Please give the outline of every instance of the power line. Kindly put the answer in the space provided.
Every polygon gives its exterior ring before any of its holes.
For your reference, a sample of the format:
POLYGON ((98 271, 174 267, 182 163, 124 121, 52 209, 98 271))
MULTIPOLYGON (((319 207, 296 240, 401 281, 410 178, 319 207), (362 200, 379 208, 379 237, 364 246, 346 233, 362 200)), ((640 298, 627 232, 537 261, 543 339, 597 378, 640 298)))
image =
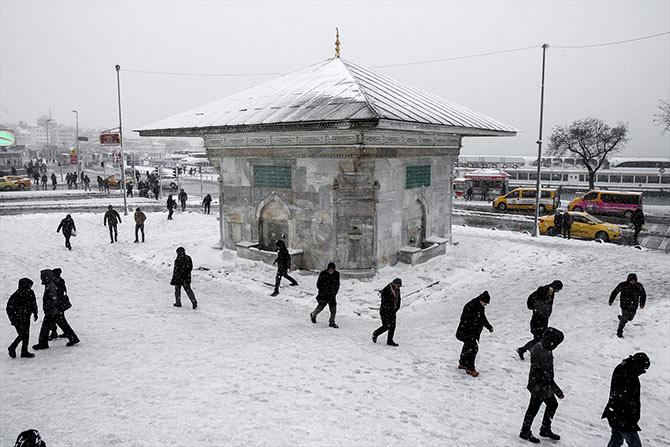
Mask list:
MULTIPOLYGON (((402 63, 379 65, 373 66, 369 68, 391 68, 395 67, 419 65, 474 58, 524 51, 532 49, 541 48, 541 45, 528 46, 467 55, 402 63)), ((243 73, 203 73, 171 72, 123 68, 122 71, 149 74, 187 76, 216 77, 238 77, 261 76, 280 76, 287 73, 275 72, 243 73)), ((599 47, 617 45, 639 41, 670 35, 670 31, 649 35, 623 40, 593 44, 583 45, 551 45, 552 48, 565 49, 578 49, 599 47)))
POLYGON ((632 42, 644 40, 658 37, 666 35, 670 35, 670 31, 666 32, 629 39, 611 42, 602 43, 586 45, 570 45, 572 46, 564 45, 565 46, 552 45, 553 48, 572 49, 589 48, 606 46, 615 45, 632 42))

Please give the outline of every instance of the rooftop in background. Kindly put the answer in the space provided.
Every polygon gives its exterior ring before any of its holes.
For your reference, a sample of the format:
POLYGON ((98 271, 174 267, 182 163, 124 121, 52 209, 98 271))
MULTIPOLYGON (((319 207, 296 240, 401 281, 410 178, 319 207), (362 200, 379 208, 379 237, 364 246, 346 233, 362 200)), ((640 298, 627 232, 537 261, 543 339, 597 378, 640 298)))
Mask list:
POLYGON ((337 122, 368 122, 378 126, 384 122, 395 123, 400 122, 421 125, 422 129, 453 133, 468 136, 514 136, 518 130, 491 118, 371 71, 352 63, 336 57, 318 63, 208 104, 190 110, 135 130, 143 136, 180 135, 189 130, 218 132, 256 130, 278 125, 314 123, 326 124, 337 122))

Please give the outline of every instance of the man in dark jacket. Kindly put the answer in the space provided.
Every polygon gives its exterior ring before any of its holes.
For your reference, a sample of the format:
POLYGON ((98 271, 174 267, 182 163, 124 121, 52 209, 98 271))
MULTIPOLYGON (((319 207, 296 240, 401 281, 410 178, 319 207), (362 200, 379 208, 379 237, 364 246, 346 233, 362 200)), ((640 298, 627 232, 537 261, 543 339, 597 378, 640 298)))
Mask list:
POLYGON ((645 223, 645 219, 644 214, 641 208, 637 208, 633 213, 631 217, 631 222, 634 227, 634 244, 638 246, 638 236, 642 228, 645 223))
POLYGON ((401 296, 400 289, 402 286, 402 279, 396 278, 381 290, 381 302, 379 311, 382 322, 382 326, 374 331, 372 337, 373 342, 376 343, 378 337, 388 330, 387 339, 387 345, 396 347, 399 346, 394 340, 394 336, 396 325, 396 312, 400 309, 401 301, 401 296))
POLYGON ((611 381, 609 400, 601 418, 607 418, 613 433, 607 447, 621 447, 625 439, 628 447, 641 447, 641 442, 637 432, 640 431, 639 423, 641 406, 640 399, 640 385, 639 376, 645 373, 651 363, 646 353, 639 352, 623 360, 614 370, 611 381))
POLYGON ((34 314, 34 320, 37 321, 38 313, 35 294, 31 288, 33 284, 32 280, 25 278, 21 278, 18 284, 18 290, 11 295, 7 303, 6 309, 10 322, 15 328, 17 332, 17 337, 8 348, 9 356, 15 359, 16 355, 16 348, 21 342, 21 357, 28 358, 34 357, 34 355, 28 351, 30 324, 30 316, 34 314))
POLYGON ((317 285, 318 293, 316 299, 318 303, 314 311, 310 313, 310 318, 312 323, 316 324, 316 317, 328 304, 330 312, 329 327, 338 328, 339 326, 335 323, 336 307, 337 306, 336 299, 340 284, 340 276, 336 269, 335 263, 330 262, 325 270, 320 273, 317 280, 317 285))
POLYGON ((108 211, 105 213, 103 225, 109 225, 109 231, 110 235, 111 243, 118 241, 118 237, 117 224, 122 222, 120 216, 117 211, 113 209, 112 205, 108 205, 108 211))
POLYGON ((617 336, 623 339, 623 329, 627 322, 633 320, 637 311, 639 305, 640 309, 644 309, 646 302, 646 292, 642 284, 637 281, 637 275, 634 273, 630 273, 625 281, 618 284, 611 294, 609 300, 609 305, 613 304, 618 294, 621 293, 620 302, 621 314, 619 317, 619 323, 617 331, 617 336))
POLYGON ((141 210, 138 206, 134 214, 134 219, 136 223, 135 228, 135 238, 134 242, 137 243, 139 242, 138 237, 139 236, 138 232, 141 232, 142 236, 142 243, 145 242, 144 223, 146 219, 146 215, 141 210))
POLYGON ((80 341, 69 324, 65 316, 65 311, 71 306, 67 292, 65 280, 61 277, 62 271, 59 267, 52 270, 54 279, 53 280, 56 286, 56 300, 57 308, 59 313, 58 318, 60 325, 64 332, 60 335, 57 334, 57 324, 55 320, 52 325, 49 340, 57 338, 69 338, 68 346, 71 346, 80 342, 80 341))
POLYGON ((47 178, 46 174, 43 174, 41 178, 41 183, 42 189, 46 191, 47 189, 47 178))
POLYGON ((571 237, 571 228, 573 220, 572 216, 569 212, 565 212, 563 215, 562 220, 562 233, 564 238, 566 238, 570 239, 571 237))
POLYGON ((211 194, 207 194, 204 198, 202 204, 204 209, 204 213, 206 214, 210 214, 210 210, 212 199, 211 194))
POLYGON ((519 438, 535 443, 541 442, 532 433, 531 428, 533 421, 539 410, 542 403, 545 403, 545 411, 540 431, 540 436, 549 438, 553 440, 559 440, 560 436, 552 432, 551 427, 553 418, 558 406, 556 398, 563 399, 564 394, 554 379, 553 351, 564 339, 563 332, 549 326, 545 331, 540 341, 530 348, 531 357, 528 383, 527 388, 531 394, 529 405, 525 414, 519 438))
POLYGON ((38 344, 32 346, 34 350, 48 349, 48 339, 53 323, 60 327, 69 339, 68 346, 71 346, 79 342, 77 337, 65 319, 63 313, 59 308, 59 301, 58 299, 59 293, 54 274, 52 270, 41 270, 41 281, 45 288, 43 299, 43 311, 44 315, 42 324, 39 335, 38 344))
POLYGON ((187 193, 183 190, 185 189, 181 189, 179 194, 178 195, 178 199, 181 204, 181 208, 182 212, 185 211, 187 199, 188 198, 187 193))
POLYGON ((530 331, 534 338, 521 347, 516 350, 521 360, 524 360, 524 353, 529 350, 532 346, 540 340, 544 331, 548 326, 549 321, 553 308, 555 293, 561 290, 563 286, 561 280, 554 280, 551 284, 540 287, 528 297, 527 306, 533 313, 530 323, 530 331))
POLYGON ((168 211, 168 215, 167 220, 173 220, 172 216, 177 205, 176 201, 173 199, 172 194, 168 195, 167 201, 166 203, 168 211))
POLYGON ((458 328, 456 334, 456 338, 464 343, 461 353, 458 368, 465 369, 467 374, 476 377, 480 374, 475 367, 475 361, 478 350, 478 343, 482 331, 485 326, 492 333, 493 328, 486 318, 485 311, 486 306, 490 303, 490 294, 485 290, 482 294, 471 300, 464 306, 458 328))
POLYGON ((53 190, 56 190, 57 186, 57 179, 55 173, 52 173, 51 176, 51 180, 53 188, 53 190))
POLYGON ((554 216, 554 231, 556 236, 560 235, 562 233, 563 223, 563 213, 559 210, 557 210, 554 216))
POLYGON ((76 232, 76 227, 74 222, 70 214, 67 214, 65 218, 61 220, 61 221, 56 231, 58 233, 62 228, 62 233, 65 239, 65 247, 71 250, 72 248, 70 243, 70 239, 73 232, 76 232))
POLYGON ((277 296, 279 293, 279 288, 282 277, 286 278, 291 282, 291 286, 297 286, 298 282, 287 273, 291 266, 291 257, 285 244, 282 240, 276 240, 275 246, 277 247, 278 253, 277 257, 274 262, 277 264, 278 268, 275 280, 275 287, 271 296, 277 296))
POLYGON ((191 280, 191 274, 193 266, 191 257, 185 254, 185 250, 182 246, 176 249, 177 255, 174 265, 173 274, 170 284, 175 287, 175 307, 181 307, 181 288, 183 287, 192 304, 193 309, 197 309, 197 301, 193 292, 190 286, 191 280))

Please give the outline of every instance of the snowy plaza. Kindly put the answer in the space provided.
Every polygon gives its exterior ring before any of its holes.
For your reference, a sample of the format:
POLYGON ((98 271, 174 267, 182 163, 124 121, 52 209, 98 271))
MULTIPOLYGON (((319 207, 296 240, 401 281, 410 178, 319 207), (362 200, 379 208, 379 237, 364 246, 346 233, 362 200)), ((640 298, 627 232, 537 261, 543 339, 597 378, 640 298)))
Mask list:
MULTIPOLYGON (((529 362, 519 360, 514 349, 529 340, 526 297, 539 286, 561 278, 566 286, 557 296, 551 325, 565 332, 565 342, 555 350, 556 381, 565 391, 553 423, 563 446, 605 446, 610 432, 606 420, 599 419, 607 399, 612 369, 625 357, 644 350, 652 361, 648 372, 642 376, 642 439, 645 446, 667 445, 670 384, 670 306, 668 301, 670 257, 664 253, 592 242, 546 238, 532 239, 526 234, 461 227, 454 227, 455 245, 447 248, 447 254, 416 267, 399 264, 382 269, 372 280, 343 279, 338 298, 338 329, 327 328, 327 309, 313 326, 308 317, 315 304, 315 272, 295 271, 299 287, 282 287, 278 297, 269 297, 275 269, 265 264, 237 258, 233 251, 217 249, 216 217, 186 212, 167 222, 164 213, 147 213, 147 243, 134 244, 131 214, 120 225, 119 243, 110 244, 102 213, 74 214, 78 232, 71 252, 64 248, 62 235, 55 233, 61 214, 27 214, 0 218, 0 292, 5 298, 14 291, 19 277, 33 278, 41 313, 40 269, 62 267, 73 306, 67 316, 82 342, 67 348, 64 340, 51 341, 49 350, 37 351, 35 359, 14 359, 0 355, 0 444, 9 445, 21 430, 37 427, 49 446, 356 445, 486 445, 499 446, 526 445, 517 435, 528 400, 527 381, 529 362), (493 298, 486 312, 495 332, 482 334, 478 359, 479 378, 472 378, 456 368, 461 344, 454 336, 463 305, 486 289, 493 298), (615 337, 618 307, 606 305, 610 291, 631 271, 637 272, 648 293, 647 305, 627 327, 623 340, 615 337), (378 292, 395 277, 403 278, 403 305, 398 315, 397 348, 370 341, 370 334, 378 325, 378 292), (173 307, 173 290, 169 283, 176 247, 181 245, 194 258, 193 287, 199 302, 198 309, 173 307)), ((0 327, 3 349, 16 334, 6 321, 0 327)), ((31 326, 31 344, 36 340, 40 320, 31 326)))

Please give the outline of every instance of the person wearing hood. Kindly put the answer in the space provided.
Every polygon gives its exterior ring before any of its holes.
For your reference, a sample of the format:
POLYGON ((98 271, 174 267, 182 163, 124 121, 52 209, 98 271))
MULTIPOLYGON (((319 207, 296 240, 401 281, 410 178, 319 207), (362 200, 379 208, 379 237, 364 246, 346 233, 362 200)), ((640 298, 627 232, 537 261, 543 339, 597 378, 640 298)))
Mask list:
POLYGON ((336 298, 340 285, 340 275, 336 268, 336 263, 329 262, 326 270, 320 272, 317 281, 317 285, 318 293, 316 299, 318 303, 316 307, 310 314, 310 319, 312 323, 317 324, 316 316, 328 305, 330 310, 329 327, 336 328, 340 327, 335 322, 335 318, 337 305, 336 298))
POLYGON ((111 243, 118 242, 118 236, 117 223, 122 223, 119 213, 115 210, 114 210, 112 204, 108 205, 108 211, 104 215, 103 225, 108 225, 111 243))
POLYGON ((135 228, 135 238, 134 242, 137 243, 139 242, 138 236, 139 236, 138 232, 141 232, 142 236, 142 243, 146 242, 145 241, 144 225, 146 218, 145 212, 144 214, 138 206, 134 214, 134 219, 136 223, 135 228))
POLYGON ((531 394, 529 405, 525 414, 519 437, 533 443, 540 443, 539 439, 534 436, 531 430, 533 421, 543 403, 545 403, 545 411, 539 435, 554 440, 559 440, 560 436, 554 433, 551 428, 553 418, 558 406, 556 398, 563 399, 564 393, 554 380, 553 350, 563 341, 564 335, 561 331, 549 326, 544 332, 539 342, 530 348, 530 368, 527 388, 531 394))
POLYGON ((177 206, 177 202, 173 199, 172 194, 169 194, 167 199, 167 203, 166 203, 168 211, 168 215, 167 220, 173 220, 173 216, 174 210, 177 206))
POLYGON ((204 198, 202 203, 204 210, 204 214, 210 214, 210 213, 212 198, 211 194, 207 194, 204 198))
POLYGON ((549 319, 553 310, 553 304, 556 292, 562 290, 564 284, 559 280, 555 280, 550 284, 540 287, 527 298, 527 308, 533 312, 530 324, 530 331, 534 338, 523 346, 518 348, 517 352, 521 360, 524 360, 524 353, 528 351, 531 347, 539 341, 545 329, 548 327, 549 319))
POLYGON ((191 275, 193 264, 190 256, 186 255, 185 250, 182 246, 176 249, 177 256, 174 263, 173 276, 170 283, 175 287, 175 307, 181 307, 181 288, 183 287, 192 304, 193 309, 196 309, 198 304, 193 291, 190 286, 191 280, 191 275))
POLYGON ((277 264, 278 268, 275 280, 275 287, 271 296, 277 296, 279 293, 279 289, 282 277, 286 278, 291 282, 291 286, 297 286, 298 282, 287 273, 291 267, 291 257, 283 240, 277 240, 275 244, 277 248, 278 253, 277 257, 273 263, 277 264))
POLYGON ((460 356, 458 368, 465 369, 467 374, 476 377, 480 374, 475 367, 475 361, 478 350, 478 344, 482 330, 485 326, 489 332, 493 332, 493 327, 488 321, 485 314, 485 308, 489 304, 491 299, 488 291, 484 291, 482 294, 471 300, 464 306, 455 338, 464 343, 460 356))
MULTIPOLYGON (((68 338, 69 340, 68 346, 71 346, 80 342, 80 341, 74 331, 69 324, 65 316, 65 311, 69 309, 71 305, 67 292, 65 280, 61 277, 62 271, 59 267, 52 270, 54 278, 53 280, 56 286, 56 306, 59 313, 57 321, 53 323, 53 328, 52 332, 53 338, 68 338), (63 334, 57 336, 56 322, 64 330, 63 334)), ((51 341, 52 336, 48 337, 51 341)))
POLYGON ((187 193, 183 190, 185 189, 181 189, 178 195, 178 199, 181 204, 181 211, 184 212, 186 207, 186 204, 188 197, 187 193))
POLYGON ((62 233, 65 239, 65 247, 71 250, 72 248, 70 240, 73 234, 76 234, 76 227, 73 219, 70 214, 67 214, 65 218, 61 220, 61 221, 56 231, 58 233, 62 228, 62 233))
POLYGON ((607 447, 621 447, 625 439, 628 447, 641 447, 641 442, 638 434, 640 430, 639 423, 641 407, 640 396, 640 385, 639 376, 645 373, 651 364, 647 353, 639 352, 623 360, 614 370, 612 375, 609 399, 601 418, 607 419, 612 431, 612 435, 607 447))
POLYGON ((627 280, 618 284, 616 288, 612 291, 609 300, 609 305, 611 306, 620 292, 620 301, 621 315, 618 316, 619 322, 618 328, 616 333, 619 338, 623 338, 623 330, 627 322, 632 321, 634 318, 638 308, 644 309, 646 302, 646 292, 642 284, 637 281, 637 274, 631 273, 627 276, 627 280))
POLYGON ((16 355, 16 348, 21 342, 21 357, 28 358, 34 357, 34 355, 28 351, 30 324, 30 316, 33 315, 36 322, 38 317, 38 312, 35 294, 32 289, 33 281, 28 278, 21 278, 18 283, 18 288, 10 297, 7 303, 6 311, 11 324, 17 332, 17 337, 8 348, 9 356, 15 359, 16 355))
POLYGON ((394 336, 396 325, 396 315, 401 305, 401 294, 400 289, 402 286, 402 282, 401 278, 396 278, 380 291, 381 298, 381 302, 379 310, 382 326, 375 330, 372 335, 372 340, 375 344, 378 337, 383 333, 388 331, 387 336, 387 345, 395 347, 400 346, 394 340, 394 336))
POLYGON ((32 346, 34 350, 49 349, 48 341, 50 332, 54 323, 62 329, 64 334, 69 338, 67 346, 72 346, 80 342, 67 322, 61 309, 63 299, 59 299, 59 292, 57 283, 57 279, 53 271, 49 269, 45 269, 40 272, 41 282, 45 287, 43 298, 43 311, 44 315, 38 339, 38 344, 32 346))

